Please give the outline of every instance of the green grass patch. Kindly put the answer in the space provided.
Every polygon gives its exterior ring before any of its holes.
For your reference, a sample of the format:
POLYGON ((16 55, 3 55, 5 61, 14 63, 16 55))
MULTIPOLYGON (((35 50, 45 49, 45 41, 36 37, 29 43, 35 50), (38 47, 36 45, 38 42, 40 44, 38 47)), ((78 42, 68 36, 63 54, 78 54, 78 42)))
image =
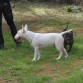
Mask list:
POLYGON ((6 81, 4 82, 9 82, 9 81, 17 83, 79 83, 83 83, 83 34, 80 33, 83 33, 82 29, 83 23, 83 16, 82 18, 83 13, 67 13, 64 8, 65 8, 65 5, 59 5, 51 4, 40 3, 42 4, 37 3, 19 4, 17 3, 14 9, 13 10, 14 14, 14 18, 17 28, 20 29, 22 24, 28 24, 30 30, 37 32, 41 32, 42 30, 46 32, 56 32, 56 30, 59 32, 61 32, 66 25, 67 22, 70 22, 69 26, 69 30, 71 27, 74 31, 74 37, 75 39, 73 47, 71 53, 69 53, 69 58, 65 60, 64 55, 62 56, 61 60, 57 61, 56 60, 57 56, 58 58, 58 53, 55 47, 42 48, 41 51, 41 55, 42 53, 41 59, 38 61, 32 62, 34 51, 33 47, 31 47, 30 43, 26 40, 24 39, 21 46, 17 47, 16 47, 14 42, 9 31, 10 30, 2 30, 5 32, 3 32, 5 43, 5 50, 0 50, 0 79, 6 81), (50 27, 51 28, 46 28, 46 27, 50 27), (51 30, 46 30, 49 29, 51 30), (78 31, 75 30, 77 29, 78 31))

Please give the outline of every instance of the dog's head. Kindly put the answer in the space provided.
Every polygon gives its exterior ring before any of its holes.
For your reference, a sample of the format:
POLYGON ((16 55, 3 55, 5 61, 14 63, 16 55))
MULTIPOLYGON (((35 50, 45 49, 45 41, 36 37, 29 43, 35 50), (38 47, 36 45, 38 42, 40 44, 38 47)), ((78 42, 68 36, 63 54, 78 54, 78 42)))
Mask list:
POLYGON ((24 27, 22 24, 22 29, 18 30, 18 31, 14 38, 16 39, 14 40, 19 40, 17 39, 25 37, 24 36, 24 35, 28 29, 27 23, 24 27))
POLYGON ((72 42, 73 38, 73 31, 69 32, 71 33, 67 33, 63 35, 65 41, 68 43, 72 42))

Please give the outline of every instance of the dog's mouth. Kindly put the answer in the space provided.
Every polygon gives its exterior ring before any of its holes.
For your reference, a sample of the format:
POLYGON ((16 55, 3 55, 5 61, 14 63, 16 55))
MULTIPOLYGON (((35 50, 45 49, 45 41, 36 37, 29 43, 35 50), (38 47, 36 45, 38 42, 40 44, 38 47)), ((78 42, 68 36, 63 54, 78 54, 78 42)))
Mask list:
POLYGON ((19 36, 17 39, 16 37, 16 41, 21 42, 22 40, 21 36, 20 38, 19 36))

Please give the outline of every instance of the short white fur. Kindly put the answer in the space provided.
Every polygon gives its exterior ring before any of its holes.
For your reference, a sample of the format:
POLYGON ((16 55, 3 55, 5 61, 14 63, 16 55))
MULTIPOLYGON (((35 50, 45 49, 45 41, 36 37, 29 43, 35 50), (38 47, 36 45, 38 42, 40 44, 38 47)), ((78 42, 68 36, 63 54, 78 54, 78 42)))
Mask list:
POLYGON ((72 31, 72 29, 70 30, 59 33, 36 33, 28 30, 28 28, 27 24, 23 27, 22 25, 22 29, 19 30, 15 36, 15 39, 18 39, 20 37, 26 38, 31 44, 33 46, 34 50, 34 56, 33 61, 38 60, 39 60, 41 56, 40 49, 41 48, 48 46, 53 46, 54 44, 57 50, 58 50, 59 54, 58 58, 55 60, 59 60, 62 56, 63 52, 65 54, 65 58, 69 57, 68 56, 68 54, 65 48, 64 47, 64 38, 62 36, 63 34, 68 33, 72 31))

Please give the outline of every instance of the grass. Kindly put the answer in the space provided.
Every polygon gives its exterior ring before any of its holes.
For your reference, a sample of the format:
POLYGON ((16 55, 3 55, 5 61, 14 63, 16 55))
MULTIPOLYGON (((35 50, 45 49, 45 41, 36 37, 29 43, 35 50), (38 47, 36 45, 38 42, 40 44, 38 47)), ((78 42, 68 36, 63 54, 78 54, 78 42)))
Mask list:
POLYGON ((61 32, 64 27, 65 27, 67 22, 69 21, 70 23, 69 28, 72 28, 74 31, 74 36, 75 40, 71 53, 69 53, 69 57, 66 61, 64 58, 64 54, 60 61, 56 61, 57 56, 58 58, 58 53, 56 49, 53 47, 43 48, 41 51, 42 57, 41 55, 41 60, 39 61, 32 62, 32 61, 34 50, 28 41, 24 39, 21 47, 16 47, 14 43, 10 33, 8 27, 4 21, 3 28, 3 32, 5 43, 6 50, 0 50, 0 82, 7 83, 79 83, 83 83, 83 41, 83 28, 82 30, 83 22, 83 16, 82 18, 83 13, 82 12, 78 13, 67 13, 64 8, 65 8, 65 5, 60 5, 50 4, 40 3, 42 4, 36 3, 30 3, 26 4, 16 4, 16 7, 13 9, 14 17, 15 22, 18 29, 22 27, 20 26, 27 23, 29 27, 30 30, 37 32, 61 32))

